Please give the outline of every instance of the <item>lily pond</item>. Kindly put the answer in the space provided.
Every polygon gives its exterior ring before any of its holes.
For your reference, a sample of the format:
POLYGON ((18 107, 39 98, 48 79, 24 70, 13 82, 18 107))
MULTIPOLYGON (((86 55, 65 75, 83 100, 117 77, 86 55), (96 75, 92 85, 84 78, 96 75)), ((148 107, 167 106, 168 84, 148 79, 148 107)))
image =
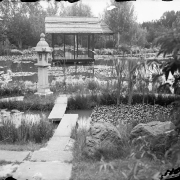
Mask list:
MULTIPOLYGON (((49 69, 49 76, 48 76, 50 87, 54 85, 58 82, 58 83, 62 84, 65 79, 66 83, 72 85, 77 83, 77 86, 82 86, 82 90, 84 89, 83 84, 92 78, 96 80, 101 86, 104 85, 106 86, 109 82, 113 83, 116 82, 117 77, 116 76, 116 71, 113 65, 112 60, 113 57, 108 56, 106 57, 97 58, 94 65, 82 64, 78 64, 76 67, 74 64, 63 66, 50 66, 49 69)), ((20 56, 0 56, 0 85, 7 84, 5 83, 24 82, 29 88, 37 89, 38 75, 37 77, 38 68, 34 65, 37 61, 36 55, 32 55, 31 57, 27 56, 28 57, 20 56)), ((1 110, 1 116, 6 117, 9 115, 16 118, 13 119, 20 119, 16 122, 18 127, 18 125, 22 116, 26 116, 26 119, 33 121, 39 121, 39 119, 43 118, 47 120, 48 116, 50 112, 31 112, 33 111, 25 112, 18 112, 14 113, 3 110, 1 110)), ((91 115, 90 111, 87 112, 83 111, 81 112, 77 111, 73 113, 79 114, 80 121, 85 118, 87 121, 91 115)), ((147 77, 147 72, 143 74, 147 77)), ((125 81, 125 86, 127 86, 126 79, 125 81)), ((151 84, 148 88, 152 88, 151 84)))

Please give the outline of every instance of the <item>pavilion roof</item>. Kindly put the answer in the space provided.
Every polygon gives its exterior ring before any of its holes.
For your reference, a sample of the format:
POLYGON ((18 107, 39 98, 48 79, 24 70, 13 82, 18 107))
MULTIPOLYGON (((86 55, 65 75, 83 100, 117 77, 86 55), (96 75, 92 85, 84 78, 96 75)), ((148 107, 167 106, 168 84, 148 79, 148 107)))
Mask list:
POLYGON ((75 17, 77 16, 69 17, 65 17, 54 16, 50 17, 46 17, 45 20, 45 33, 53 33, 72 34, 78 34, 76 33, 83 34, 113 34, 113 33, 105 23, 98 18, 96 17, 75 17))

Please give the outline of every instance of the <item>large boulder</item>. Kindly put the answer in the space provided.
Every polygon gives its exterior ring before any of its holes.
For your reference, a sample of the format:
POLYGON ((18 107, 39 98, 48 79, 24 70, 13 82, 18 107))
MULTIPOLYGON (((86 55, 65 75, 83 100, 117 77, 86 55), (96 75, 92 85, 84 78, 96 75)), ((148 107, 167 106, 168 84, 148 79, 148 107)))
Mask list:
POLYGON ((154 152, 157 152, 161 154, 164 154, 166 150, 170 148, 171 146, 177 142, 177 136, 178 138, 176 131, 173 129, 175 128, 174 124, 170 121, 163 122, 157 121, 153 121, 146 124, 142 123, 139 124, 134 127, 131 132, 130 135, 131 142, 136 142, 135 144, 140 146, 142 145, 140 144, 145 142, 141 139, 138 138, 140 137, 144 137, 145 141, 148 142, 149 145, 148 145, 150 149, 154 152), (138 141, 135 141, 136 140, 138 141))
POLYGON ((157 121, 153 121, 146 124, 144 123, 141 123, 135 126, 132 130, 130 134, 130 138, 132 139, 136 138, 140 136, 152 136, 152 137, 164 134, 168 131, 170 131, 174 129, 175 128, 174 124, 170 121, 163 122, 157 121))
POLYGON ((115 126, 110 123, 104 122, 100 122, 92 124, 88 132, 88 136, 86 138, 86 153, 90 156, 92 156, 96 154, 98 150, 106 149, 110 147, 114 149, 118 149, 122 144, 122 141, 121 136, 119 132, 115 126))

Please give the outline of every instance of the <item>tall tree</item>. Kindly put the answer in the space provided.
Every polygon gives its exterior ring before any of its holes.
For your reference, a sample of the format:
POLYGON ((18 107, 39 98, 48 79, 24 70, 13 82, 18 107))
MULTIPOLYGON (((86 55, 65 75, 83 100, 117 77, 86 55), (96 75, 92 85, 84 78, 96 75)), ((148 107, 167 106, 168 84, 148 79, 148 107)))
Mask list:
POLYGON ((158 55, 163 54, 164 57, 169 54, 172 55, 172 59, 171 59, 163 64, 162 66, 162 70, 165 76, 166 80, 168 79, 169 75, 170 71, 171 72, 175 79, 173 85, 175 94, 177 92, 178 92, 180 79, 180 55, 179 57, 180 51, 180 32, 179 34, 180 26, 180 15, 178 12, 178 16, 174 22, 173 21, 172 27, 169 31, 168 33, 162 35, 157 38, 156 39, 155 43, 160 46, 160 49, 158 55))
POLYGON ((117 39, 117 41, 118 45, 120 40, 122 43, 127 42, 125 43, 130 43, 130 39, 131 39, 130 35, 132 30, 131 28, 134 23, 136 19, 135 15, 134 14, 134 7, 132 3, 133 2, 118 2, 111 0, 111 4, 115 6, 116 8, 109 11, 106 9, 105 8, 104 15, 104 19, 106 23, 113 31, 115 33, 119 35, 117 39))
POLYGON ((83 4, 81 0, 80 2, 73 3, 72 5, 65 8, 63 8, 65 9, 61 12, 63 16, 73 16, 88 17, 92 17, 92 14, 90 6, 83 4))

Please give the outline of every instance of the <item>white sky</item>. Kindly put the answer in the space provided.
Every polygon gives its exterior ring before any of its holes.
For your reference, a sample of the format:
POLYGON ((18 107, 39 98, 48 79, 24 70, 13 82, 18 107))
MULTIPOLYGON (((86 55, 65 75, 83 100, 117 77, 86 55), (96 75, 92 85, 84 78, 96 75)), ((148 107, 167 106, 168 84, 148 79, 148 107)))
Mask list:
MULTIPOLYGON (((133 2, 135 7, 135 11, 137 16, 137 21, 141 23, 147 21, 155 20, 160 18, 165 11, 169 11, 173 10, 176 11, 180 11, 180 0, 175 0, 167 2, 160 0, 137 0, 133 2)), ((94 15, 95 16, 99 16, 99 13, 100 15, 109 3, 110 6, 110 0, 82 0, 82 3, 86 4, 90 6, 94 15)), ((66 1, 65 4, 67 5, 69 5, 72 4, 66 1)))

